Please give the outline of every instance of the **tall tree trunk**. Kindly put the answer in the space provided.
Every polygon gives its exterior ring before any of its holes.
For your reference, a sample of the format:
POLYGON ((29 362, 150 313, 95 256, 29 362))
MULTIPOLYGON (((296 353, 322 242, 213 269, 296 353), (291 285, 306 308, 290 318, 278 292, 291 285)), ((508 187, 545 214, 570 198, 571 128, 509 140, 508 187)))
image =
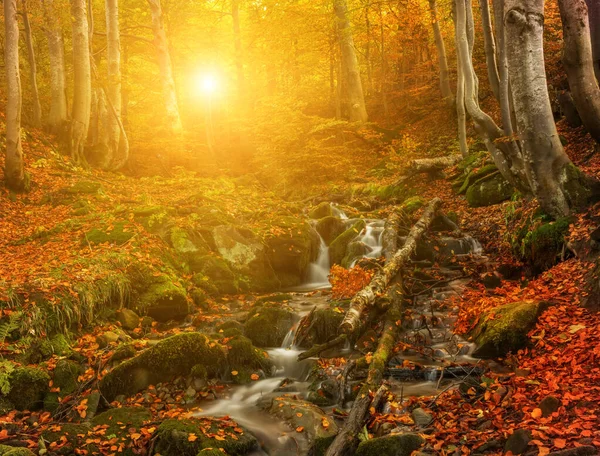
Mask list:
POLYGON ((555 126, 547 87, 543 48, 544 0, 506 0, 505 9, 505 31, 508 63, 517 124, 523 147, 522 151, 525 170, 531 190, 544 210, 555 217, 569 215, 571 207, 581 205, 589 195, 586 190, 582 174, 570 161, 564 151, 555 126))
POLYGON ((500 80, 498 67, 497 63, 496 46, 492 29, 492 25, 489 4, 489 0, 479 0, 482 19, 483 32, 487 69, 488 77, 491 89, 496 99, 500 100, 500 80))
POLYGON ((119 17, 118 0, 106 0, 106 7, 107 53, 108 83, 107 96, 110 109, 108 115, 108 146, 110 150, 110 155, 113 160, 110 166, 113 169, 120 169, 126 162, 129 155, 129 145, 125 133, 122 129, 121 112, 122 114, 121 71, 119 17))
POLYGON ((147 0, 151 10, 152 18, 152 25, 154 36, 154 40, 160 72, 164 100, 169 124, 170 128, 174 133, 179 134, 183 131, 176 93, 171 60, 168 44, 163 22, 163 18, 160 0, 147 0))
POLYGON ((87 167, 84 150, 89 127, 91 110, 91 70, 87 12, 85 0, 71 0, 71 15, 73 19, 72 30, 73 52, 74 92, 71 131, 71 154, 74 161, 87 167))
POLYGON ((600 80, 600 2, 597 0, 586 0, 588 10, 590 29, 594 66, 595 72, 597 80, 600 80))
POLYGON ((570 88, 579 115, 584 125, 596 142, 600 143, 600 90, 594 71, 590 33, 586 3, 582 0, 559 0, 559 5, 563 30, 564 47, 563 52, 563 62, 566 70, 570 88))
POLYGON ((24 26, 24 33, 27 50, 28 59, 30 74, 30 79, 33 101, 33 125, 39 128, 42 124, 42 113, 37 82, 37 69, 31 28, 29 20, 27 5, 27 0, 22 0, 22 14, 24 26))
POLYGON ((21 144, 21 89, 19 67, 19 32, 17 16, 17 0, 4 0, 5 41, 4 45, 5 57, 5 67, 7 86, 6 127, 6 152, 4 174, 7 188, 17 191, 23 191, 26 186, 23 155, 21 144))
POLYGON ((508 66, 506 58, 506 51, 504 27, 504 0, 494 0, 494 15, 496 30, 497 54, 497 61, 499 81, 499 100, 501 111, 503 129, 506 136, 511 137, 514 131, 513 128, 512 103, 508 73, 508 66))
POLYGON ((232 17, 233 23, 234 43, 235 57, 236 73, 238 89, 238 99, 241 107, 245 107, 246 103, 246 84, 244 72, 243 59, 240 18, 239 12, 240 0, 232 0, 232 17))
POLYGON ((469 154, 469 151, 467 142, 466 121, 465 98, 465 82, 464 73, 460 65, 458 65, 457 72, 457 84, 456 105, 458 124, 458 134, 460 151, 462 156, 465 157, 469 154))
POLYGON ((65 135, 65 128, 68 118, 67 108, 66 87, 64 45, 62 33, 57 19, 57 15, 54 6, 54 0, 43 0, 43 7, 45 26, 45 31, 48 42, 50 66, 51 104, 46 122, 48 128, 51 132, 60 136, 65 135))
POLYGON ((388 70, 387 67, 387 63, 385 51, 385 36, 383 12, 381 4, 379 6, 380 30, 380 41, 381 63, 381 90, 382 102, 384 113, 384 119, 386 122, 389 118, 389 110, 387 94, 387 74, 388 70))
POLYGON ((450 85, 449 71, 445 47, 438 20, 437 1, 435 0, 429 0, 429 5, 434 36, 438 55, 440 79, 440 87, 443 98, 447 99, 451 104, 453 95, 450 85))
POLYGON ((338 24, 338 38, 340 46, 343 71, 347 78, 345 85, 349 104, 349 121, 364 122, 368 120, 360 74, 360 70, 356 54, 351 27, 348 16, 348 10, 346 0, 334 0, 334 9, 338 24))

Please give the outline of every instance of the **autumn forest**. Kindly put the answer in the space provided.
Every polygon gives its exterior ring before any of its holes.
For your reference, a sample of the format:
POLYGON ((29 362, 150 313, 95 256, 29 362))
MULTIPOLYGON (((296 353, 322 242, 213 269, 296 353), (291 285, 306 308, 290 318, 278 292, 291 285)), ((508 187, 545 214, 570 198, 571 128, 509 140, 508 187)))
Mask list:
POLYGON ((600 0, 2 0, 0 80, 0 455, 313 456, 600 456, 600 0))

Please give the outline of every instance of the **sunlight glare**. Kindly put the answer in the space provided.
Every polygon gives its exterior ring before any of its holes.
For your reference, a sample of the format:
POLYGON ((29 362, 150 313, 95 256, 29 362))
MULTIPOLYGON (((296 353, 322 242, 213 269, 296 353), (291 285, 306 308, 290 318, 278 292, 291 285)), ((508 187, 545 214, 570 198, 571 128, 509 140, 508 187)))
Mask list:
POLYGON ((219 88, 219 82, 217 78, 214 74, 201 74, 197 75, 196 82, 196 86, 199 93, 207 95, 211 95, 217 92, 219 88))

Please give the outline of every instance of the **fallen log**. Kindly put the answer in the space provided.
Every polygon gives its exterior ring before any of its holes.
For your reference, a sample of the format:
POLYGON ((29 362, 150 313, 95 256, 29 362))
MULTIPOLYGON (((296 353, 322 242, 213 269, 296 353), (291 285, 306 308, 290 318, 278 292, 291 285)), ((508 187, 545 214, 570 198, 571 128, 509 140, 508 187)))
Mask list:
POLYGON ((325 343, 314 346, 308 350, 301 353, 297 356, 298 361, 301 361, 317 355, 326 350, 344 344, 349 337, 345 334, 341 334, 336 337, 325 343))
POLYGON ((401 185, 409 179, 419 174, 428 173, 438 173, 445 169, 457 164, 464 158, 460 155, 449 155, 451 156, 426 159, 417 159, 411 161, 403 176, 400 177, 393 185, 401 185))
POLYGON ((450 366, 442 368, 432 367, 427 367, 419 369, 401 368, 393 368, 391 367, 386 369, 386 374, 397 380, 404 381, 425 380, 432 381, 436 381, 440 378, 453 379, 459 379, 471 376, 478 377, 484 373, 484 368, 474 368, 471 366, 450 366))
POLYGON ((341 332, 347 334, 353 333, 359 325, 360 319, 363 312, 366 308, 373 304, 376 298, 383 295, 390 282, 397 274, 416 249, 417 242, 430 226, 441 205, 441 200, 435 197, 427 206, 422 216, 418 221, 411 229, 402 248, 396 251, 392 257, 385 265, 382 269, 377 271, 369 284, 355 295, 351 300, 350 307, 340 327, 341 332))
POLYGON ((400 220, 401 216, 400 212, 394 211, 386 221, 384 227, 382 238, 382 253, 386 261, 390 261, 394 254, 397 250, 397 238, 398 240, 397 226, 400 220))

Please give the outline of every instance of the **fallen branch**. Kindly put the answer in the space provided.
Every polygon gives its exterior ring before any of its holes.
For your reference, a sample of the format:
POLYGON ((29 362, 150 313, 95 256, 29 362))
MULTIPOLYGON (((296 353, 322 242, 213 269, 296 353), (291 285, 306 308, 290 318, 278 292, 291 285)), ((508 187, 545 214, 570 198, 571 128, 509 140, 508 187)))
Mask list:
POLYGON ((322 352, 326 350, 343 344, 349 337, 345 334, 341 334, 333 339, 325 343, 319 345, 315 345, 308 350, 299 354, 297 360, 301 361, 311 357, 319 355, 322 352))
POLYGON ((346 334, 353 333, 359 324, 361 316, 364 310, 372 304, 378 296, 382 296, 390 282, 397 274, 416 249, 417 242, 429 227, 441 205, 441 200, 435 197, 428 205, 420 219, 411 229, 402 248, 397 251, 381 270, 377 271, 369 284, 355 295, 351 300, 350 307, 340 327, 341 331, 346 334))
POLYGON ((445 169, 458 164, 462 159, 462 155, 451 155, 446 157, 433 158, 429 159, 420 159, 412 160, 409 165, 403 176, 398 179, 394 184, 396 186, 401 185, 409 179, 419 174, 428 173, 438 173, 445 169))

